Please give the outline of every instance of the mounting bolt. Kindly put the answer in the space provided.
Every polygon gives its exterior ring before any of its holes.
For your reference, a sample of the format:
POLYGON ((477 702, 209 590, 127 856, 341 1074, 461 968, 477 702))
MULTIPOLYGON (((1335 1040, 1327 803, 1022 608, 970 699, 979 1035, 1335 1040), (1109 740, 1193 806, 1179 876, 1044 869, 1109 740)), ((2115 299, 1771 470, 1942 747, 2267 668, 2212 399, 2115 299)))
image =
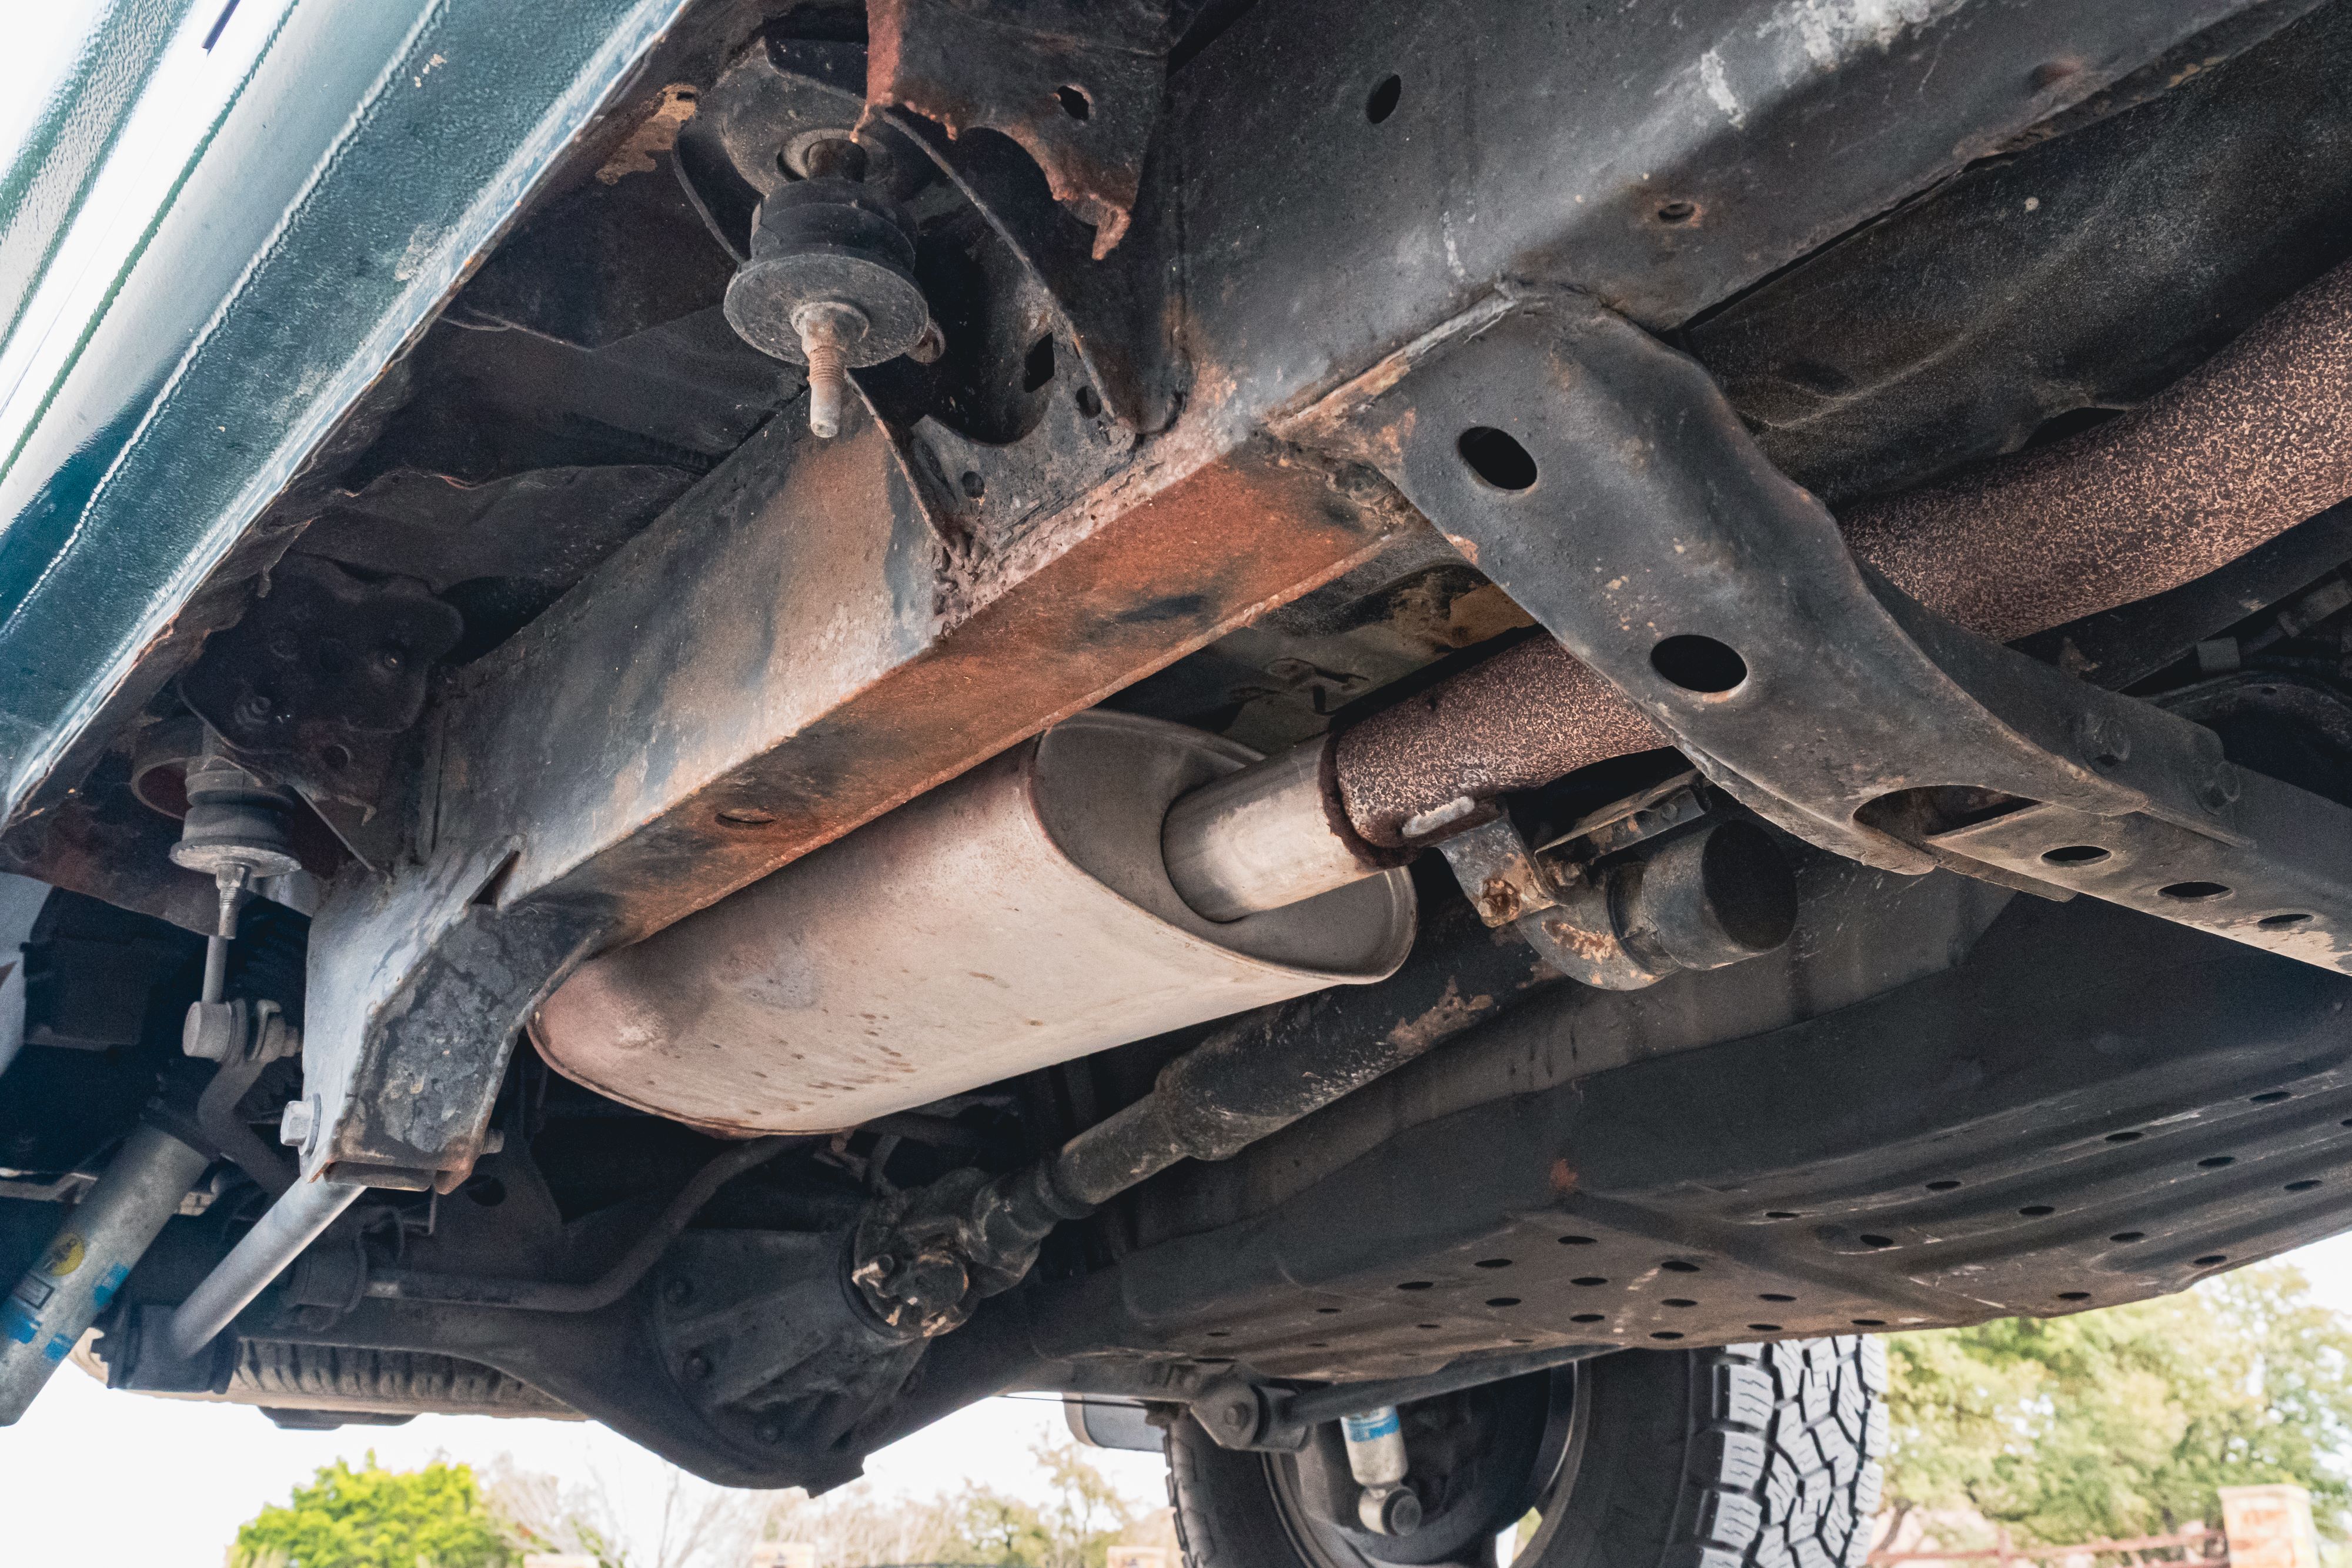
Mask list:
POLYGON ((2208 811, 2218 815, 2225 811, 2239 800, 2242 792, 2242 782, 2235 768, 2225 762, 2217 766, 2215 771, 2200 790, 2200 800, 2208 811))
POLYGON ((316 1131, 320 1109, 319 1096, 313 1095, 308 1099, 290 1102, 282 1109, 279 1133, 281 1145, 307 1151, 316 1131))
POLYGON ((1510 924, 1519 916, 1521 904, 1519 889, 1503 875, 1488 877, 1482 888, 1476 904, 1483 922, 1491 927, 1510 924))
POLYGON ((922 346, 929 319, 928 303, 914 273, 916 225, 911 215, 881 187, 866 184, 866 153, 847 135, 821 137, 801 149, 807 177, 788 182, 770 193, 761 205, 747 260, 730 281, 723 305, 727 320, 749 344, 776 358, 807 364, 812 434, 829 439, 839 433, 849 369, 876 365, 922 346))
POLYGON ((828 300, 803 305, 790 318, 805 356, 810 400, 809 422, 812 434, 826 440, 838 434, 847 382, 847 351, 866 336, 869 322, 865 313, 847 302, 828 300))
POLYGON ((2131 752, 2132 738, 2129 729, 2120 719, 2110 716, 2090 714, 2083 716, 2076 725, 2078 741, 2084 757, 2093 766, 2105 769, 2118 767, 2127 759, 2131 752))

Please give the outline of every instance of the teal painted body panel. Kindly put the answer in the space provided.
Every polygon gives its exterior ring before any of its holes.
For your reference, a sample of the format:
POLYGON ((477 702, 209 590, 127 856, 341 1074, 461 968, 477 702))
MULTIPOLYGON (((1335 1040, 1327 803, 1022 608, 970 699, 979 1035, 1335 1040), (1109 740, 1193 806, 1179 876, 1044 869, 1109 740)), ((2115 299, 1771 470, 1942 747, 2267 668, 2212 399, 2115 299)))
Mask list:
POLYGON ((146 70, 135 101, 95 103, 74 167, 14 166, 0 175, 0 262, 15 266, 17 225, 44 269, 12 303, 0 269, 0 301, 16 321, 0 351, 0 818, 17 819, 76 780, 85 730, 113 704, 141 700, 139 660, 345 413, 482 257, 540 179, 609 102, 687 0, 247 0, 227 13, 121 0, 117 14, 151 30, 146 50, 103 27, 92 37, 146 70), (75 201, 53 199, 61 178, 75 201))

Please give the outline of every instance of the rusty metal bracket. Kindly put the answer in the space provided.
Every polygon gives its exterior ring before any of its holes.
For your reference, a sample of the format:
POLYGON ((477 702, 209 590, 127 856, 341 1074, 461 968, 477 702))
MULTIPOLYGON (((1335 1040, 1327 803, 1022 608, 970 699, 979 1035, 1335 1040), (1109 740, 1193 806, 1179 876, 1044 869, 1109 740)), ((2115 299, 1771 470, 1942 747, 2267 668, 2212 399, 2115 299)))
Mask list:
POLYGON ((1099 260, 1120 243, 1136 204, 1145 152, 1159 119, 1166 84, 1170 23, 1169 0, 869 0, 868 100, 877 108, 900 105, 941 123, 951 136, 978 126, 1000 130, 1027 150, 1044 172, 1056 200, 1096 231, 1092 252, 1099 260))
POLYGON ((1943 865, 1999 880, 2076 891, 2340 971, 2352 971, 2352 810, 2229 763, 2215 733, 2144 703, 2095 688, 1941 620, 1857 567, 1826 509, 1769 465, 1703 369, 1612 312, 1578 296, 1511 298, 1400 376, 1368 378, 1327 398, 1310 421, 1341 450, 1378 465, 1462 550, 1580 657, 1608 676, 1717 783, 1791 832, 1870 865, 1916 873, 1943 865))

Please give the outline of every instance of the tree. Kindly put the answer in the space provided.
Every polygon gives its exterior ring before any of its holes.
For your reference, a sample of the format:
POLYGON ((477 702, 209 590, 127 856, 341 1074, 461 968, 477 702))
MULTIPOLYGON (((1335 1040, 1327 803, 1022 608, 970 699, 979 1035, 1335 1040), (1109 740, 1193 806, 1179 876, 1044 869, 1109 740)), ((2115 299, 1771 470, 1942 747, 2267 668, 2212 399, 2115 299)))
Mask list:
POLYGON ((319 1470, 310 1484, 295 1488, 289 1504, 268 1506, 238 1531, 231 1560, 240 1568, 507 1568, 515 1559, 468 1466, 436 1462, 418 1471, 396 1472, 380 1468, 372 1450, 358 1470, 341 1459, 319 1470))
POLYGON ((919 1500, 892 1498, 877 1490, 870 1482, 859 1481, 814 1500, 796 1490, 773 1497, 769 1503, 764 1534, 770 1539, 803 1542, 814 1546, 820 1568, 859 1568, 866 1564, 978 1562, 969 1555, 952 1501, 943 1499, 919 1500))
POLYGON ((1887 1496, 1895 1508, 1968 1508, 2026 1538, 2052 1544, 2173 1531, 2192 1521, 2219 1520, 2218 1486, 2293 1480, 2308 1488, 2323 1518, 2352 1507, 2352 1479, 2341 1458, 2352 1435, 2352 1330, 2308 1298, 2308 1285, 2294 1269, 2275 1265, 2225 1276, 2182 1295, 2052 1320, 2009 1319, 1971 1328, 1889 1336, 1891 1440, 1887 1496))
POLYGON ((949 1561, 1003 1568, 1054 1568, 1062 1545, 1050 1535, 1037 1508, 986 1487, 967 1486, 958 1497, 952 1515, 955 1538, 949 1561))
POLYGON ((1050 1543, 1043 1568, 1105 1568, 1108 1547, 1134 1530, 1139 1516, 1103 1473, 1074 1442, 1056 1445, 1039 1443, 1031 1451, 1045 1476, 1050 1493, 1041 1519, 1050 1543))
POLYGON ((740 1568, 782 1494, 722 1488, 670 1468, 659 1495, 657 1511, 639 1519, 635 1532, 625 1529, 611 1502, 615 1488, 592 1467, 581 1482, 518 1469, 504 1456, 486 1466, 482 1479, 487 1502, 512 1547, 523 1553, 585 1554, 604 1568, 740 1568))
POLYGON ((1034 1446, 1045 1484, 1037 1502, 976 1484, 929 1500, 888 1498, 861 1481, 813 1500, 798 1491, 775 1497, 769 1502, 765 1537, 813 1544, 821 1568, 869 1568, 876 1564, 950 1563, 982 1568, 1103 1568, 1109 1546, 1118 1542, 1173 1546, 1172 1528, 1164 1510, 1140 1510, 1129 1503, 1097 1466, 1073 1443, 1034 1446))
POLYGON ((520 1470, 506 1455, 486 1465, 480 1478, 485 1501, 509 1543, 517 1552, 589 1556, 603 1568, 637 1568, 618 1542, 620 1532, 599 1485, 574 1486, 551 1474, 520 1470))

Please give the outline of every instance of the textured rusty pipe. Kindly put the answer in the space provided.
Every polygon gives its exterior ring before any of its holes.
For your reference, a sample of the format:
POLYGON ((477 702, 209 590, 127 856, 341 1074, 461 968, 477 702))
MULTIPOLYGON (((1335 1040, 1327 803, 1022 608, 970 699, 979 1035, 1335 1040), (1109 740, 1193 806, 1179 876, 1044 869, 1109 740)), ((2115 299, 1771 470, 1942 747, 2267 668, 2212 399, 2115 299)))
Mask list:
MULTIPOLYGON (((2352 494, 2352 264, 2346 264, 2291 298, 2230 346, 2145 405, 2065 441, 1983 465, 1954 480, 1856 508, 1840 523, 1855 554, 1922 603, 1985 635, 2006 641, 2162 592, 2215 570, 2352 494)), ((1609 683, 1548 638, 1528 643, 1355 726, 1338 737, 1331 771, 1350 824, 1372 846, 1402 845, 1407 822, 1464 797, 1477 800, 1548 782, 1601 760, 1669 744, 1609 683)))

